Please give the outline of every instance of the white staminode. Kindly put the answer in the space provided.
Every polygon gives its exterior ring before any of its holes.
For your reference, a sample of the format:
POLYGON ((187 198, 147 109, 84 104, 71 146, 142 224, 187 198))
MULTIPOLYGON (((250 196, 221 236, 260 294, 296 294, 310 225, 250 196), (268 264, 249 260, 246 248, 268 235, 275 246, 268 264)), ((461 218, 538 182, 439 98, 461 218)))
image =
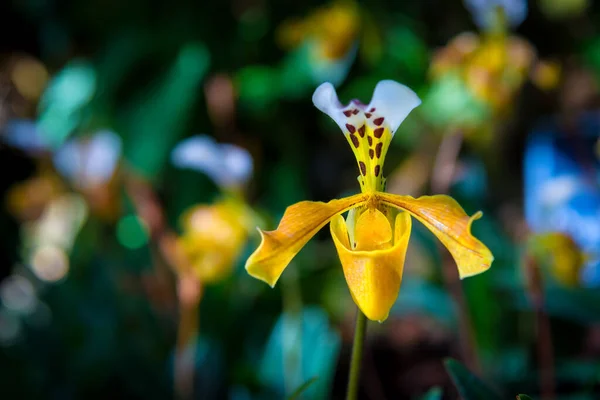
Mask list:
POLYGON ((514 28, 522 23, 527 16, 528 6, 526 0, 464 0, 465 5, 472 15, 474 21, 479 28, 491 28, 497 16, 496 13, 497 8, 501 8, 504 13, 508 25, 514 28))
POLYGON ((318 109, 331 117, 340 127, 343 132, 347 132, 346 124, 360 126, 365 119, 370 123, 379 117, 383 117, 393 136, 399 126, 413 109, 422 103, 416 93, 406 86, 391 80, 382 80, 376 86, 371 100, 368 106, 355 101, 343 106, 339 101, 336 91, 332 84, 328 82, 321 84, 315 91, 312 98, 314 104, 318 109), (348 111, 354 109, 359 110, 359 113, 352 114, 348 111), (365 114, 372 114, 369 119, 365 114), (345 111, 351 116, 345 115, 345 111))
POLYGON ((231 187, 240 186, 246 183, 252 174, 253 168, 253 160, 249 153, 244 149, 234 145, 216 143, 211 137, 204 135, 197 135, 182 141, 176 145, 171 154, 172 163, 179 168, 186 168, 195 170, 205 174, 215 181, 215 183, 222 187, 231 187))

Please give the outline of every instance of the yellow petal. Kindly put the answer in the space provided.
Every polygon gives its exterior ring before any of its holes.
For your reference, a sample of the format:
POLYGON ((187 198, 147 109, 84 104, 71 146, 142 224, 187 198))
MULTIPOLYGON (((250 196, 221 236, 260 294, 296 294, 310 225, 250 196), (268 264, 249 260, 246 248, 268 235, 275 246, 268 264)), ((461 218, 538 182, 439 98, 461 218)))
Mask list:
POLYGON ((481 211, 469 217, 455 200, 445 195, 423 196, 416 199, 410 196, 401 196, 381 192, 376 195, 379 201, 398 208, 406 210, 432 231, 451 253, 457 265, 461 279, 481 273, 489 269, 494 257, 488 248, 471 234, 470 230, 472 222, 482 216, 481 211))
MULTIPOLYGON (((382 322, 387 318, 390 310, 397 298, 402 278, 403 267, 411 229, 411 219, 408 213, 402 212, 396 215, 393 245, 383 250, 359 251, 353 251, 349 243, 347 226, 342 216, 338 215, 332 221, 330 227, 336 248, 343 267, 344 274, 352 296, 356 304, 369 319, 382 322)), ((389 229, 389 222, 386 218, 376 220, 387 225, 378 227, 383 231, 389 229)))
POLYGON ((337 200, 333 200, 327 203, 305 201, 297 203, 287 208, 277 229, 273 231, 260 231, 262 241, 258 248, 249 258, 246 263, 246 270, 252 276, 274 286, 283 271, 292 259, 311 238, 334 216, 364 203, 369 196, 365 194, 360 194, 337 200))

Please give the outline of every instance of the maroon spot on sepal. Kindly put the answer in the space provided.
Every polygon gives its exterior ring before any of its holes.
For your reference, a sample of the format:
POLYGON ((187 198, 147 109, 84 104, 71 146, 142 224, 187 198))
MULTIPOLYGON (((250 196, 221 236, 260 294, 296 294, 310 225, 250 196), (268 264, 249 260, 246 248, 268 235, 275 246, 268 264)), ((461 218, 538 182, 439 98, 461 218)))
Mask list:
POLYGON ((379 173, 380 173, 380 169, 381 169, 380 165, 376 165, 374 169, 375 176, 378 177, 379 173))
POLYGON ((345 124, 346 127, 350 133, 354 133, 356 130, 356 129, 353 125, 346 123, 348 124, 345 124))
POLYGON ((384 129, 385 128, 381 127, 374 130, 374 134, 375 138, 381 138, 382 134, 383 136, 384 129))
POLYGON ((360 161, 359 164, 360 170, 362 175, 365 176, 367 171, 366 170, 366 166, 364 162, 360 161))
POLYGON ((377 144, 375 149, 377 157, 378 158, 382 157, 381 156, 382 151, 383 143, 382 144, 381 142, 377 144))
POLYGON ((358 148, 360 144, 358 137, 354 134, 350 134, 350 138, 353 144, 356 148, 358 148))
POLYGON ((358 132, 361 138, 365 136, 365 125, 362 125, 358 130, 358 132))
POLYGON ((384 117, 380 117, 376 119, 373 120, 375 121, 373 121, 375 125, 380 126, 384 121, 384 117))

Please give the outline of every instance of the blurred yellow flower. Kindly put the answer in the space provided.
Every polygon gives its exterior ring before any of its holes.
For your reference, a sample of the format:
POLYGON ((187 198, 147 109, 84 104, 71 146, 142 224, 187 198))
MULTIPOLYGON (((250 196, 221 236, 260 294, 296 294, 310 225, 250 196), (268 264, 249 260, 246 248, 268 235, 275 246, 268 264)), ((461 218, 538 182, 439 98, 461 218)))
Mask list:
POLYGON ((316 57, 333 61, 343 59, 351 50, 358 37, 360 30, 360 19, 358 7, 353 1, 345 1, 341 0, 319 8, 303 19, 286 21, 279 29, 277 34, 278 40, 282 47, 289 49, 299 47, 304 41, 311 41, 314 45, 313 50, 316 57))
POLYGON ((548 232, 550 233, 536 234, 532 235, 530 242, 534 256, 541 261, 541 265, 545 266, 552 278, 560 284, 569 287, 575 287, 579 285, 580 281, 580 273, 588 258, 570 236, 559 232, 548 232))
POLYGON ((411 229, 411 216, 416 218, 435 234, 451 253, 457 264, 461 278, 481 273, 490 267, 493 257, 488 248, 469 233, 471 224, 481 213, 469 217, 455 200, 443 195, 416 198, 385 193, 385 180, 382 173, 383 163, 392 138, 399 125, 420 102, 416 94, 405 86, 393 81, 381 81, 376 87, 371 101, 367 106, 356 100, 345 106, 339 103, 334 87, 328 82, 318 87, 313 96, 315 106, 330 116, 341 128, 356 157, 360 174, 358 178, 362 193, 326 203, 303 201, 288 207, 277 229, 273 231, 261 231, 262 241, 258 248, 247 260, 246 269, 250 275, 274 286, 285 268, 306 243, 324 226, 331 221, 330 229, 352 297, 363 313, 371 320, 382 321, 386 319, 399 291, 404 261, 411 229), (348 215, 345 220, 341 214, 347 211, 348 215))
POLYGON ((492 137, 494 123, 504 119, 514 109, 513 105, 518 94, 526 82, 530 81, 542 90, 550 90, 558 87, 561 71, 559 65, 555 63, 539 60, 536 50, 527 40, 509 34, 509 28, 520 24, 527 15, 527 2, 483 2, 466 0, 465 1, 482 33, 467 32, 458 35, 445 46, 434 54, 429 71, 432 82, 432 89, 427 104, 433 108, 429 112, 431 120, 437 120, 443 126, 452 130, 459 129, 471 139, 487 144, 492 137), (444 100, 450 97, 456 98, 457 102, 452 102, 436 100, 436 95, 444 100))
POLYGON ((249 215, 245 204, 240 200, 227 198, 210 205, 197 205, 186 211, 181 218, 183 230, 182 235, 177 238, 176 244, 181 262, 177 263, 178 268, 189 268, 202 284, 215 282, 228 276, 241 253, 248 237, 249 215))
MULTIPOLYGON (((536 59, 536 52, 529 42, 515 36, 506 36, 502 34, 488 34, 480 36, 473 33, 463 33, 454 38, 447 46, 436 53, 431 65, 430 73, 433 80, 439 79, 449 72, 458 72, 474 96, 489 106, 495 115, 503 115, 508 111, 515 96, 526 81, 536 59)), ((545 87, 552 87, 546 83, 545 87)))

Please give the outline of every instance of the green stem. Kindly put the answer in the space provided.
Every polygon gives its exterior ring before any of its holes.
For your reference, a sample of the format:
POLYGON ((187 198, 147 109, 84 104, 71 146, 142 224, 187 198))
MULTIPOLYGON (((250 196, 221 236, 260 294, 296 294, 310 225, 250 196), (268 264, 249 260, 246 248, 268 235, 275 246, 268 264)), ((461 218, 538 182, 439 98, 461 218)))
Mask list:
POLYGON ((346 400, 354 400, 357 398, 360 376, 360 370, 367 324, 367 318, 358 308, 357 313, 352 352, 346 400))

